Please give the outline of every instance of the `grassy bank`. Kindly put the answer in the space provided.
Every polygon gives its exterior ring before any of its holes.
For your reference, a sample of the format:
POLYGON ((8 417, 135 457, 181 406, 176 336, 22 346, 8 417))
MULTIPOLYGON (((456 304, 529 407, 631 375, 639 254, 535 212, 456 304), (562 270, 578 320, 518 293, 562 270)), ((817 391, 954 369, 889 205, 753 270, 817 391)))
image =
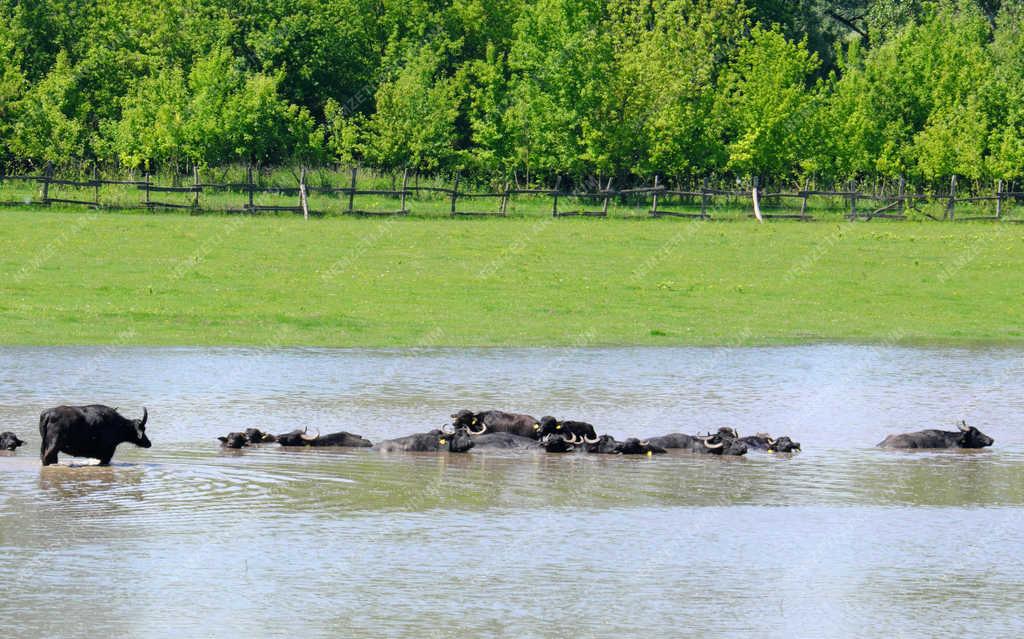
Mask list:
POLYGON ((425 219, 302 219, 73 212, 7 209, 0 212, 0 342, 8 344, 217 344, 365 346, 689 344, 791 343, 812 340, 978 342, 1015 342, 1024 339, 1019 309, 1024 297, 1024 229, 1013 225, 886 223, 713 223, 676 220, 425 219))

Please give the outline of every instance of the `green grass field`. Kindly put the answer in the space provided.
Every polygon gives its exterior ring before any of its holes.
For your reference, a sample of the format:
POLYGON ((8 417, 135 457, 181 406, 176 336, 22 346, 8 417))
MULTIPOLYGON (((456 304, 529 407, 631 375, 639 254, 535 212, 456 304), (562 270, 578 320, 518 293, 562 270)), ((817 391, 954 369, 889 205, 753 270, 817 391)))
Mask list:
POLYGON ((986 223, 782 222, 760 225, 750 222, 693 222, 671 219, 393 219, 265 217, 7 209, 0 210, 0 340, 4 344, 106 344, 408 346, 766 344, 817 341, 1000 343, 1024 340, 1024 227, 986 223))

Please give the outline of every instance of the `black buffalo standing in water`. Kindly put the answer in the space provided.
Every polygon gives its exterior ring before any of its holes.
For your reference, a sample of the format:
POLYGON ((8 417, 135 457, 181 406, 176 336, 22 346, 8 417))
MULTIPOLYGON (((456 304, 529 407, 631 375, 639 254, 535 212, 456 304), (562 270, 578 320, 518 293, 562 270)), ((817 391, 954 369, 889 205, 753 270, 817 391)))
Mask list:
POLYGON ((488 432, 505 432, 533 439, 539 439, 541 426, 537 419, 525 414, 507 413, 502 411, 492 410, 477 413, 467 410, 461 410, 451 415, 452 425, 455 429, 462 428, 467 429, 471 435, 481 435, 488 432))
POLYGON ((0 434, 0 449, 9 451, 13 451, 24 444, 25 442, 19 439, 13 432, 6 431, 1 433, 0 434))
POLYGON ((969 426, 962 420, 958 425, 958 431, 944 431, 932 429, 909 433, 893 435, 887 437, 877 445, 884 448, 909 449, 933 449, 956 448, 977 449, 990 446, 994 443, 993 439, 972 426, 969 426))
POLYGON ((461 427, 453 432, 447 432, 437 429, 424 433, 420 433, 381 442, 372 448, 384 452, 444 452, 463 453, 473 448, 475 444, 467 429, 461 427))
POLYGON ((145 407, 142 419, 134 420, 123 417, 115 408, 101 405, 81 406, 61 406, 43 411, 40 417, 39 429, 42 440, 41 449, 41 459, 44 466, 58 463, 58 453, 64 453, 73 456, 99 459, 100 465, 108 465, 119 443, 127 442, 143 448, 151 448, 151 443, 146 434, 145 429, 149 414, 145 407))

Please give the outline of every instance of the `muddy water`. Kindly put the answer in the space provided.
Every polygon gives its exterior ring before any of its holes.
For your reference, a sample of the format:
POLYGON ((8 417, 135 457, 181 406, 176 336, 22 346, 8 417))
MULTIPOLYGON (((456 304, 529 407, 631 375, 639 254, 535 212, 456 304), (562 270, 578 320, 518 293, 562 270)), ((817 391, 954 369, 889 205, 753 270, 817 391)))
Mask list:
POLYGON ((0 430, 13 429, 30 443, 0 460, 0 608, 7 636, 260 637, 406 636, 599 636, 1010 636, 1024 631, 1024 355, 1021 351, 817 346, 799 348, 377 351, 220 349, 0 348, 0 430), (805 452, 792 457, 753 454, 734 461, 675 455, 646 459, 497 452, 456 455, 385 455, 362 450, 218 450, 215 435, 253 425, 279 433, 297 427, 355 431, 375 440, 430 429, 460 407, 498 407, 586 420, 617 436, 705 430, 728 424, 747 434, 765 430, 799 439, 805 452), (45 406, 86 402, 114 404, 132 416, 149 407, 152 450, 121 447, 112 468, 82 466, 86 461, 63 457, 62 467, 39 468, 37 418, 45 406), (970 453, 895 453, 872 448, 889 432, 951 424, 963 417, 996 439, 993 449, 970 453))

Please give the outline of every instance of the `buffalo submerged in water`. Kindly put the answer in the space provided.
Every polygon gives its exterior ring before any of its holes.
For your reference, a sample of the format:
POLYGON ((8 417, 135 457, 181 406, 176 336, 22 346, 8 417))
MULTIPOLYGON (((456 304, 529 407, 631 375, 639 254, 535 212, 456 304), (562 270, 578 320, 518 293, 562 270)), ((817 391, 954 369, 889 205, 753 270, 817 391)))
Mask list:
POLYGON ((5 431, 0 434, 0 449, 9 451, 13 451, 24 444, 26 442, 20 440, 13 432, 5 431))
POLYGON ((117 409, 102 405, 60 406, 43 411, 40 417, 39 427, 41 439, 41 458, 43 466, 57 464, 59 452, 73 456, 98 459, 101 465, 108 465, 118 445, 127 442, 143 448, 151 448, 151 443, 145 432, 149 413, 144 407, 142 419, 128 419, 118 413, 117 409))
POLYGON ((383 452, 442 452, 463 453, 473 448, 475 444, 467 429, 460 428, 450 432, 439 429, 384 441, 371 448, 383 452))
POLYGON ((877 445, 879 447, 897 449, 949 449, 953 448, 978 449, 990 446, 994 443, 993 439, 972 426, 968 426, 966 422, 962 421, 957 425, 958 431, 946 431, 931 429, 909 433, 890 435, 877 445))
POLYGON ((541 423, 530 415, 491 410, 476 413, 463 409, 451 415, 452 425, 455 429, 464 428, 472 435, 481 435, 488 432, 505 432, 533 439, 540 439, 541 423))

